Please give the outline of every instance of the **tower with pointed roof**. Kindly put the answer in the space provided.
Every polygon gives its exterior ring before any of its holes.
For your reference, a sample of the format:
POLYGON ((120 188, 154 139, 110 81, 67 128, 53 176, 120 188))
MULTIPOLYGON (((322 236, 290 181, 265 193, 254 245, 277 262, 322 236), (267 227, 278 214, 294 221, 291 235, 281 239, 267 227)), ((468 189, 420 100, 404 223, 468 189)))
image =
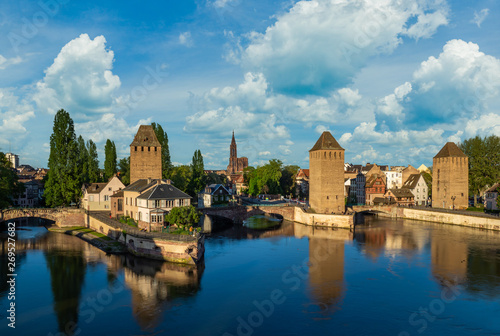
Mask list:
POLYGON ((244 168, 248 167, 248 160, 246 157, 238 158, 237 155, 237 147, 233 130, 232 136, 232 140, 230 146, 230 152, 229 163, 227 169, 227 174, 230 175, 234 175, 243 172, 244 168))
POLYGON ((466 209, 468 206, 468 158, 456 144, 452 142, 448 142, 444 146, 433 159, 433 172, 432 195, 432 207, 436 208, 457 209, 466 209))
POLYGON ((140 179, 162 179, 161 145, 156 136, 153 127, 150 125, 141 125, 130 146, 130 182, 131 184, 140 179))
POLYGON ((339 214, 345 212, 344 187, 344 154, 345 150, 340 146, 330 132, 324 131, 309 153, 309 172, 310 176, 309 185, 309 197, 311 207, 318 213, 339 214))

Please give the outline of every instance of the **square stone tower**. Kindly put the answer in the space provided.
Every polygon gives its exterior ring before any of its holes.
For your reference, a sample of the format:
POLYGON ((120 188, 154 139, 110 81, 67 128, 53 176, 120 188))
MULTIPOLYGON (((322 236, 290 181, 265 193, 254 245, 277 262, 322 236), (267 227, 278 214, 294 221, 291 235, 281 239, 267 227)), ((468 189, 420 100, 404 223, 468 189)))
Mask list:
POLYGON ((317 213, 340 214, 345 211, 344 186, 344 150, 330 133, 324 131, 314 146, 309 152, 310 173, 309 190, 310 205, 317 213))
POLYGON ((468 200, 469 180, 468 158, 454 142, 448 142, 433 159, 432 207, 434 208, 459 209, 466 209, 468 206, 468 200))
POLYGON ((131 184, 140 179, 145 179, 149 178, 154 179, 162 179, 161 145, 156 136, 153 127, 150 125, 141 125, 130 146, 130 182, 131 184))

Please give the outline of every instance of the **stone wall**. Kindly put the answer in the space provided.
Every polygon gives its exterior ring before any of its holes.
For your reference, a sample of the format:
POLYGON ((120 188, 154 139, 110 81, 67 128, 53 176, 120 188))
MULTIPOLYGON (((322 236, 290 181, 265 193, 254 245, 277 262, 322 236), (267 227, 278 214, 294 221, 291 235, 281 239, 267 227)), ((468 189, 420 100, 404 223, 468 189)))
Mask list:
POLYGON ((26 209, 14 209, 2 210, 0 216, 0 221, 7 221, 13 219, 35 217, 47 219, 55 222, 57 226, 61 227, 84 226, 84 210, 76 208, 54 208, 56 209, 48 208, 28 208, 26 209))
POLYGON ((301 208, 295 206, 294 217, 294 221, 297 222, 308 225, 323 226, 335 228, 339 228, 350 229, 354 227, 354 215, 331 215, 325 214, 307 213, 301 208))
POLYGON ((468 206, 468 157, 440 157, 433 159, 433 173, 432 196, 432 207, 439 208, 452 209, 454 205, 456 209, 466 209, 468 206))
POLYGON ((149 238, 141 237, 128 233, 123 233, 122 230, 111 226, 89 215, 87 226, 97 232, 99 232, 126 245, 129 252, 135 255, 153 259, 164 260, 172 262, 190 264, 194 264, 199 260, 203 258, 204 252, 204 237, 193 241, 179 241, 156 238, 149 238))

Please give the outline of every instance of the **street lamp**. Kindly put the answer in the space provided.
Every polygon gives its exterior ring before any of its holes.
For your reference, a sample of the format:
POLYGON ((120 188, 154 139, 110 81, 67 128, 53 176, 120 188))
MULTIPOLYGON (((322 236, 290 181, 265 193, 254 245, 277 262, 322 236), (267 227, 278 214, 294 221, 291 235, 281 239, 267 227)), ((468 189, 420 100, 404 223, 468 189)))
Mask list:
POLYGON ((454 203, 454 202, 456 198, 456 196, 451 196, 451 198, 453 206, 452 205, 453 209, 454 210, 455 210, 454 203))

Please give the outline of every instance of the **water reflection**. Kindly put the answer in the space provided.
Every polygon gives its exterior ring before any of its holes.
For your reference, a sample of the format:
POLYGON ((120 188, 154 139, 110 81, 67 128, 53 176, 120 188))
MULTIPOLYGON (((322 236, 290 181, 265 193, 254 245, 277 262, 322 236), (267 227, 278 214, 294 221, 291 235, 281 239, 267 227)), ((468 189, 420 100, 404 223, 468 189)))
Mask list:
MULTIPOLYGON (((16 241, 17 271, 20 272, 20 265, 29 250, 42 250, 50 277, 53 300, 53 309, 56 317, 59 332, 65 335, 72 335, 81 332, 82 323, 90 316, 84 312, 88 299, 95 299, 95 294, 85 292, 84 288, 89 287, 84 282, 89 280, 87 274, 95 267, 100 264, 105 264, 107 268, 107 279, 111 289, 111 284, 120 281, 130 290, 131 298, 130 304, 133 316, 142 329, 150 329, 155 327, 160 323, 163 312, 175 306, 178 299, 194 297, 200 288, 200 282, 204 268, 204 264, 196 266, 188 265, 181 265, 135 257, 131 255, 109 255, 87 243, 75 237, 49 232, 43 227, 30 227, 17 230, 19 234, 16 241)), ((7 235, 0 233, 0 244, 1 248, 0 267, 5 271, 7 262, 7 235)), ((0 297, 4 296, 7 292, 6 272, 1 271, 0 297)))

